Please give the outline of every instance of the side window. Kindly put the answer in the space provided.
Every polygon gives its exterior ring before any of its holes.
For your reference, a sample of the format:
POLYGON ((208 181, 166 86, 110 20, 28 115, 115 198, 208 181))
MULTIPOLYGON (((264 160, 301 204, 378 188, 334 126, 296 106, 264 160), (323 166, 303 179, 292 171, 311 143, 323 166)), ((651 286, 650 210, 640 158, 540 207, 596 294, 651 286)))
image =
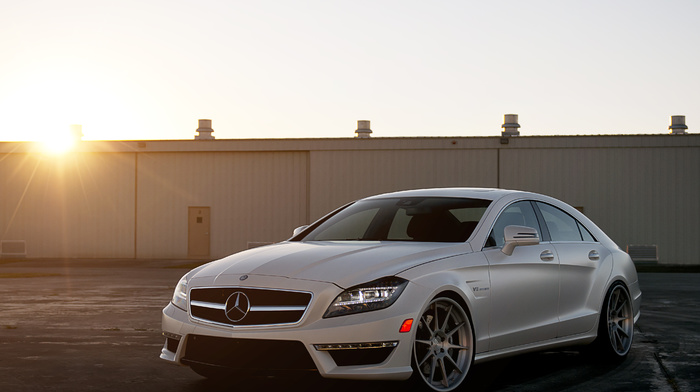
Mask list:
POLYGON ((595 241, 592 235, 575 219, 563 211, 548 204, 537 202, 537 204, 548 228, 552 241, 595 241))
POLYGON ((486 243, 486 247, 501 247, 505 244, 504 235, 504 230, 506 226, 514 225, 532 227, 540 231, 536 216, 531 204, 529 201, 521 201, 510 205, 505 209, 497 219, 486 243))
POLYGON ((583 239, 583 241, 590 242, 596 242, 596 240, 590 232, 579 222, 576 223, 578 223, 578 227, 583 239))

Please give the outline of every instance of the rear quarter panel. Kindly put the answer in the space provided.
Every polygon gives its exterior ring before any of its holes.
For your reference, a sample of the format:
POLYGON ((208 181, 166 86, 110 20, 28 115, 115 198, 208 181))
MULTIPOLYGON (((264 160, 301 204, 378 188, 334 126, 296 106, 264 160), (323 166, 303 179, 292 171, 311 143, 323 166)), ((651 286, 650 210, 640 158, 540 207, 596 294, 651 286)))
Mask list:
POLYGON ((609 286, 616 281, 620 281, 624 282, 628 289, 631 298, 633 302, 634 320, 636 324, 641 314, 641 308, 642 294, 635 265, 627 253, 619 249, 618 249, 613 252, 614 262, 613 270, 609 282, 609 286))

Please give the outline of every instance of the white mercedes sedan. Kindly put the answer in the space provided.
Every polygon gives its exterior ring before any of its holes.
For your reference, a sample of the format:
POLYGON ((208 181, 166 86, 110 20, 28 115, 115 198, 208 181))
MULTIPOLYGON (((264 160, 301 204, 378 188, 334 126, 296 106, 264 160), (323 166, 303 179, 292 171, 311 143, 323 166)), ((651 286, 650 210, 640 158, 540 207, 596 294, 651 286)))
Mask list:
POLYGON ((641 294, 634 262, 607 235, 582 213, 557 199, 534 193, 495 189, 452 188, 403 191, 369 197, 341 207, 312 224, 296 229, 292 238, 276 244, 244 251, 196 268, 182 277, 161 317, 165 342, 160 358, 188 366, 205 377, 287 371, 315 371, 327 378, 403 380, 413 377, 429 390, 448 391, 457 388, 464 380, 472 364, 536 350, 590 344, 601 358, 623 359, 632 345, 634 326, 640 315, 641 294))

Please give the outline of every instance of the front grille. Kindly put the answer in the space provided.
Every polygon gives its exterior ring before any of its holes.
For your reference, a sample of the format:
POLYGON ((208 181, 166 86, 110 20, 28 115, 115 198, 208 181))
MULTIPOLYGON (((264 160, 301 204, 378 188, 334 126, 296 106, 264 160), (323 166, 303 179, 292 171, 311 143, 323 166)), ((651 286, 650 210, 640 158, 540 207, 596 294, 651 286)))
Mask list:
POLYGON ((245 339, 226 338, 198 335, 188 335, 185 349, 186 353, 182 361, 186 364, 198 363, 218 366, 242 370, 265 370, 269 371, 290 370, 317 370, 310 355, 302 343, 297 341, 245 339))
POLYGON ((231 326, 271 325, 292 324, 299 322, 305 313, 312 298, 312 294, 308 292, 281 290, 234 287, 222 287, 218 288, 193 288, 190 293, 190 309, 192 317, 202 321, 231 326))

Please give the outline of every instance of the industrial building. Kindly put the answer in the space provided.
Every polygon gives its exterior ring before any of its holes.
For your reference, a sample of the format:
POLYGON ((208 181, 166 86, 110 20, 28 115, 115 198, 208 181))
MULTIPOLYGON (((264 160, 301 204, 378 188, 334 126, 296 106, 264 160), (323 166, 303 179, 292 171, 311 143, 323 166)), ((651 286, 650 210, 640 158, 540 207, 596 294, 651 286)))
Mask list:
POLYGON ((356 137, 317 139, 214 139, 210 120, 201 120, 195 140, 83 141, 70 153, 54 156, 39 152, 33 142, 0 142, 0 255, 4 258, 64 258, 215 259, 250 247, 288 239, 294 228, 309 223, 342 204, 365 196, 397 190, 434 187, 491 187, 527 190, 554 196, 580 209, 638 261, 666 264, 700 265, 699 223, 700 219, 700 134, 687 134, 684 118, 674 117, 669 135, 519 136, 517 115, 506 115, 501 135, 483 137, 425 137, 393 138, 372 137, 368 121, 359 121, 356 137))

